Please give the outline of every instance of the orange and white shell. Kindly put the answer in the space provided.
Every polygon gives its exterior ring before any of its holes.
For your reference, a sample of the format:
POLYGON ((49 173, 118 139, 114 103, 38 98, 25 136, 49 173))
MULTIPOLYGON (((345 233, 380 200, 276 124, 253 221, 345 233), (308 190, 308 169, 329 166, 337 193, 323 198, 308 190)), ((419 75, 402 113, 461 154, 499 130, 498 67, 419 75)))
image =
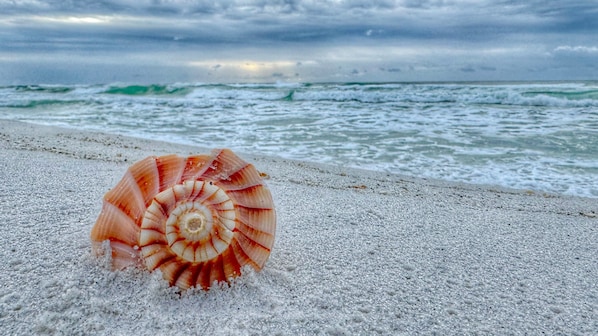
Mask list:
POLYGON ((101 253, 103 242, 108 240, 111 248, 113 268, 120 269, 132 265, 143 264, 151 271, 159 268, 170 285, 185 289, 196 286, 207 290, 215 282, 229 281, 241 274, 241 270, 246 264, 257 270, 261 270, 269 256, 274 242, 276 223, 274 206, 270 192, 256 169, 227 149, 213 151, 210 155, 197 155, 186 157, 174 155, 148 157, 132 165, 119 183, 104 196, 102 210, 91 232, 92 248, 96 254, 101 253))

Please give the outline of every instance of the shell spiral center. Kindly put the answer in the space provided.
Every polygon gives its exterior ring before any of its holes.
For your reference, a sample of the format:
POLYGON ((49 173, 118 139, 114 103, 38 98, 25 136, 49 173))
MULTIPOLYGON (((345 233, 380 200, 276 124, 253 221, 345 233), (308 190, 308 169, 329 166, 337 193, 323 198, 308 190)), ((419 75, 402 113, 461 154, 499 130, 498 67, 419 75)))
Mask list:
POLYGON ((146 211, 141 226, 142 254, 146 259, 160 250, 173 254, 190 263, 198 263, 207 261, 215 258, 228 248, 232 241, 234 234, 236 214, 233 202, 223 190, 211 182, 203 181, 186 181, 182 184, 178 184, 157 194, 146 211), (162 238, 152 239, 155 235, 156 231, 163 234, 162 238))
POLYGON ((185 218, 185 227, 188 232, 192 234, 201 232, 205 227, 205 223, 206 219, 205 216, 194 214, 192 215, 186 217, 188 218, 185 218))
POLYGON ((214 221, 212 212, 205 206, 197 202, 184 202, 174 208, 166 222, 166 231, 170 247, 177 241, 173 240, 182 237, 191 242, 199 241, 200 240, 210 233, 214 221), (173 232, 177 232, 181 235, 169 235, 173 232))

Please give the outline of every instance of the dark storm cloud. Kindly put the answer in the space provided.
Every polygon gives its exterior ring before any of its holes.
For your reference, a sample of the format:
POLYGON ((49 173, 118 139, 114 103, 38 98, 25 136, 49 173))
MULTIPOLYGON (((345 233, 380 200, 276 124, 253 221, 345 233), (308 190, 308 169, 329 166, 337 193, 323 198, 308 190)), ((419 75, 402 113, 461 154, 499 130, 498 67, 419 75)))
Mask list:
POLYGON ((598 24, 596 6, 591 2, 578 2, 574 4, 534 1, 521 4, 510 1, 495 2, 489 1, 278 1, 157 1, 47 1, 13 2, 0 1, 0 6, 5 14, 11 14, 26 20, 27 15, 43 16, 106 15, 132 19, 137 18, 144 22, 132 22, 137 26, 131 26, 126 21, 101 27, 124 35, 129 34, 132 39, 139 37, 140 30, 159 39, 164 36, 183 35, 188 37, 185 41, 198 43, 214 41, 231 42, 246 41, 250 38, 257 42, 288 41, 292 42, 315 41, 327 41, 346 38, 392 39, 396 38, 417 39, 441 39, 475 41, 512 34, 546 32, 564 33, 596 29, 598 24))
MULTIPOLYGON (((116 62, 122 66, 128 61, 159 65, 178 66, 193 63, 195 67, 210 70, 210 75, 228 73, 234 79, 234 66, 239 72, 246 60, 272 62, 263 66, 263 78, 297 77, 297 73, 313 75, 327 73, 328 79, 346 72, 332 73, 339 66, 361 70, 347 75, 369 76, 373 79, 387 80, 421 78, 446 80, 453 76, 468 79, 472 76, 491 73, 512 74, 514 78, 530 67, 547 69, 543 76, 548 77, 551 68, 567 69, 554 75, 589 75, 572 61, 582 58, 589 64, 596 55, 598 28, 598 4, 593 0, 571 2, 538 0, 526 1, 470 1, 430 0, 426 1, 348 0, 299 1, 295 0, 234 0, 212 1, 166 0, 138 1, 131 0, 99 1, 29 0, 21 1, 0 0, 0 62, 40 62, 46 57, 47 62, 57 62, 65 55, 79 62, 116 62)), ((253 76, 262 62, 249 70, 253 76)))

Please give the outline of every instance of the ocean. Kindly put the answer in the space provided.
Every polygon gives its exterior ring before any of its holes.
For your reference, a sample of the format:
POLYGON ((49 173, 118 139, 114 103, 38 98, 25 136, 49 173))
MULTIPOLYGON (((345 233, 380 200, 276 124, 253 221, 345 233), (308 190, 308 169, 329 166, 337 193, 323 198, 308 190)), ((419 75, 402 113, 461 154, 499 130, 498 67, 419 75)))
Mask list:
POLYGON ((542 193, 571 195, 598 198, 598 82, 547 82, 543 83, 323 83, 127 85, 123 84, 7 86, 0 87, 0 118, 89 130, 210 147, 227 147, 238 151, 429 178, 523 189, 542 193))

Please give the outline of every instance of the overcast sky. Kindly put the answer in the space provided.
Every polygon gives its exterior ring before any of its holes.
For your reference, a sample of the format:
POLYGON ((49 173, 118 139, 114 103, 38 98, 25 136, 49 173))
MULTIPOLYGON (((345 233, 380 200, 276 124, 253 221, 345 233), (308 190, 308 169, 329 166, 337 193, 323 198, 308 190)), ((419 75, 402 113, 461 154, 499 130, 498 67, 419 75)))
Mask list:
POLYGON ((514 1, 500 0, 423 0, 325 0, 321 1, 269 0, 254 1, 124 0, 0 0, 0 84, 134 82, 139 83, 193 82, 329 82, 500 80, 557 80, 598 79, 598 0, 557 1, 545 0, 514 1))

